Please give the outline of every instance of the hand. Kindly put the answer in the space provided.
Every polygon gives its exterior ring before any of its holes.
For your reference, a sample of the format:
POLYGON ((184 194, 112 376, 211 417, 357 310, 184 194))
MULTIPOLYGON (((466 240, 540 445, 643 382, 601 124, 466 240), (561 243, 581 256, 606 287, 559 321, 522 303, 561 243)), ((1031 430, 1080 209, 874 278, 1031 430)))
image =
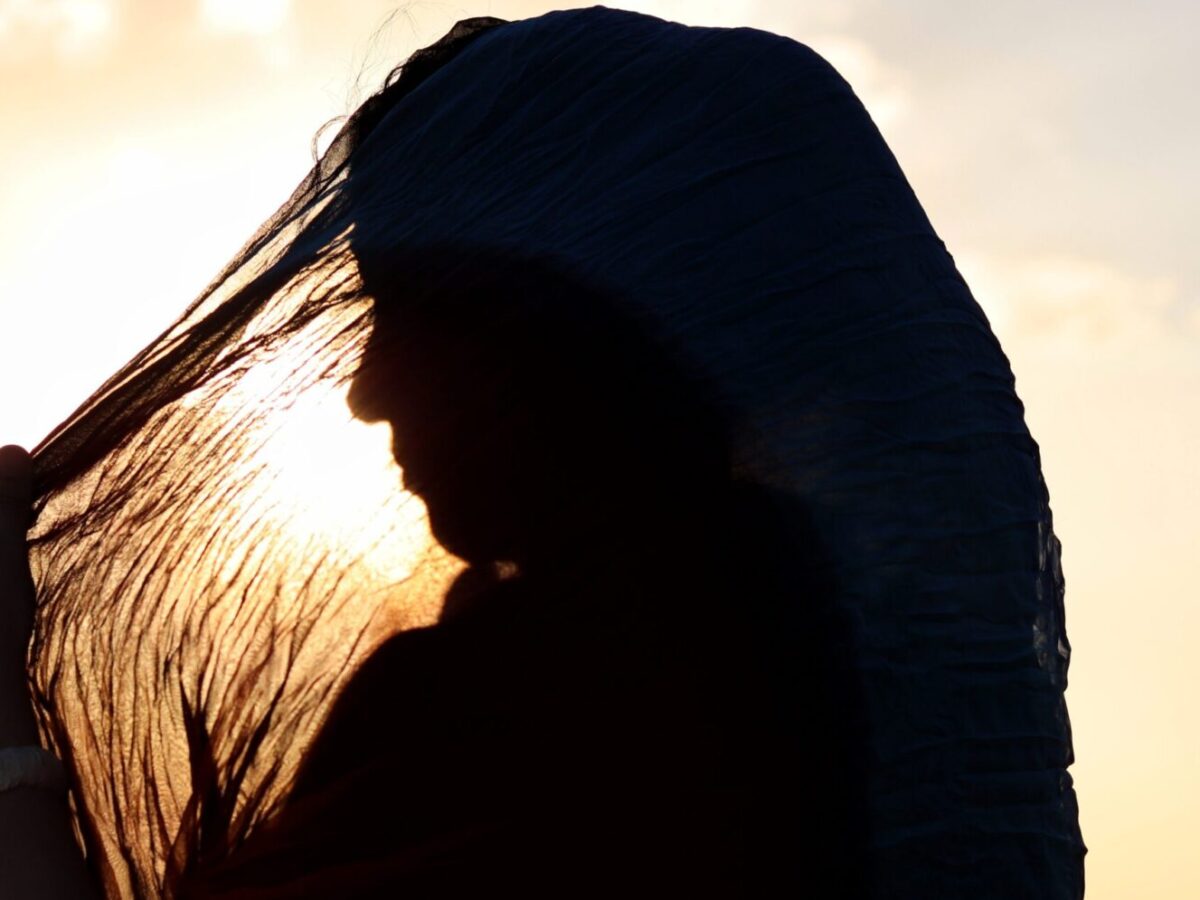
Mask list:
POLYGON ((30 524, 33 493, 33 463, 27 452, 18 446, 0 447, 0 692, 19 689, 21 693, 25 692, 25 661, 34 618, 35 594, 28 561, 26 535, 30 524))
MULTIPOLYGON (((28 561, 26 537, 30 525, 33 493, 33 463, 27 452, 18 446, 0 447, 0 747, 38 745, 39 735, 30 699, 25 662, 34 618, 35 592, 28 561)), ((101 896, 76 843, 68 804, 60 793, 38 789, 14 789, 0 792, 0 880, 5 898, 24 898, 85 900, 101 896)))

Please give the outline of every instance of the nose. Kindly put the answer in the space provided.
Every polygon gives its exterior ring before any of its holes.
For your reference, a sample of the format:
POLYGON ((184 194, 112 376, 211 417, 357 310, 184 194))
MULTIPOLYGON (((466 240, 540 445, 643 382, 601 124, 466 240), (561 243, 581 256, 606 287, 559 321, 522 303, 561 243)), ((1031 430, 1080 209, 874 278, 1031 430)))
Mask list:
POLYGON ((378 372, 372 373, 372 366, 361 365, 352 381, 346 397, 347 406, 355 418, 368 423, 379 422, 385 418, 379 407, 380 393, 378 372))

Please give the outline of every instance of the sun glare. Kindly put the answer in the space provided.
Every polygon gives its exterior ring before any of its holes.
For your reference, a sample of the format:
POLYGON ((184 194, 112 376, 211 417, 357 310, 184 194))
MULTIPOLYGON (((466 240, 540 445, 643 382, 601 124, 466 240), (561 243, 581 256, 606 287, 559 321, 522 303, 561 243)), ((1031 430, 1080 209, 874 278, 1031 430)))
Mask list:
MULTIPOLYGON (((346 387, 329 382, 310 387, 289 404, 268 415, 261 429, 262 442, 249 462, 262 480, 262 493, 254 493, 269 511, 270 518, 295 546, 326 557, 329 565, 351 567, 361 576, 360 589, 381 592, 388 627, 416 627, 437 621, 444 579, 453 577, 465 564, 443 551, 430 533, 426 508, 418 497, 402 489, 402 471, 392 458, 390 425, 383 423, 367 424, 353 417, 346 403, 346 387), (408 581, 419 567, 424 581, 436 569, 439 587, 425 585, 425 590, 395 591, 396 586, 408 581)), ((238 403, 256 402, 268 409, 279 385, 280 366, 264 366, 247 373, 236 391, 238 403)))

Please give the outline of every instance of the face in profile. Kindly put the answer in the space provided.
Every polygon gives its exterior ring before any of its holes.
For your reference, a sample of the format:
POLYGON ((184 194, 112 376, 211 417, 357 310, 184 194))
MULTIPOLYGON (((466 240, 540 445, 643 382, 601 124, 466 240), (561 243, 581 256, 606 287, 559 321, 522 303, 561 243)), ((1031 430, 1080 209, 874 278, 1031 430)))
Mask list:
POLYGON ((403 472, 404 487, 426 502, 434 535, 447 549, 475 565, 522 556, 522 516, 538 482, 529 472, 532 435, 521 433, 522 401, 508 383, 502 360, 490 358, 486 346, 472 346, 465 336, 460 340, 383 308, 376 311, 375 327, 348 396, 351 409, 358 418, 371 422, 387 421, 391 426, 393 456, 403 472))
POLYGON ((394 457, 404 472, 405 486, 425 501, 435 537, 450 551, 474 564, 513 562, 523 569, 579 554, 583 547, 630 536, 666 518, 679 517, 695 489, 701 468, 723 465, 723 445, 705 405, 660 352, 618 310, 609 297, 540 262, 475 250, 443 248, 393 256, 383 265, 359 258, 365 288, 374 300, 374 327, 348 398, 358 418, 392 425, 394 457))
POLYGON ((585 340, 558 324, 547 306, 588 302, 582 289, 528 261, 449 249, 407 257, 396 254, 383 266, 360 260, 365 286, 374 299, 374 328, 348 398, 355 416, 368 421, 387 421, 392 427, 394 456, 403 471, 405 487, 426 501, 434 535, 447 549, 474 564, 507 561, 526 566, 539 555, 565 552, 564 543, 584 528, 579 500, 595 493, 593 483, 606 464, 606 440, 586 433, 602 424, 584 410, 594 403, 604 373, 587 370, 585 340))

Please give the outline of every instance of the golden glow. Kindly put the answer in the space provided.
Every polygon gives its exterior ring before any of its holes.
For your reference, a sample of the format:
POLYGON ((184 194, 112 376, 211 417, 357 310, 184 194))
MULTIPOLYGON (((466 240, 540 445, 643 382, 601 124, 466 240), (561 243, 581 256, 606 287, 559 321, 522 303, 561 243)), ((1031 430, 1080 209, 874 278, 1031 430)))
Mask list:
MULTIPOLYGON (((1200 725, 1191 695, 1200 667, 1191 644, 1200 627, 1193 561, 1200 543, 1200 301, 1192 235, 1200 198, 1194 109, 1196 3, 1180 0, 1099 10, 1080 2, 1049 5, 1032 25, 1021 4, 995 5, 984 21, 966 4, 864 5, 856 0, 715 2, 616 0, 612 4, 694 24, 751 25, 790 35, 829 57, 858 90, 1004 342, 1042 459, 1064 555, 1069 633, 1076 649, 1068 698, 1076 739, 1076 775, 1088 856, 1088 900, 1192 900, 1200 895, 1200 865, 1193 851, 1200 800, 1200 725)), ((10 138, 0 150, 0 440, 34 444, 136 350, 168 324, 307 171, 309 140, 323 122, 352 108, 359 71, 368 86, 413 48, 438 38, 456 18, 488 14, 514 19, 590 2, 326 3, 239 0, 146 4, 99 0, 0 0, 0 111, 10 138), (371 38, 393 6, 401 10, 378 43, 371 38)), ((274 491, 305 506, 294 518, 308 532, 353 533, 357 498, 401 489, 382 428, 344 421, 340 397, 313 398, 314 408, 263 450, 282 473, 274 491)), ((401 546, 381 569, 391 578, 403 571, 412 549, 401 546)), ((399 504, 408 531, 421 504, 399 504)))
POLYGON ((430 534, 427 512, 421 499, 402 489, 402 472, 391 455, 391 427, 386 423, 365 423, 353 417, 346 403, 346 387, 327 382, 314 385, 281 405, 279 398, 293 374, 288 359, 252 367, 220 405, 237 414, 250 410, 271 410, 258 423, 258 431, 245 438, 258 447, 245 463, 252 469, 266 472, 256 480, 250 501, 267 514, 292 545, 312 554, 335 554, 330 561, 354 565, 362 580, 355 588, 379 595, 384 603, 404 605, 384 612, 390 627, 414 627, 435 622, 440 611, 440 592, 431 598, 429 590, 395 591, 411 577, 418 563, 427 564, 431 554, 440 558, 439 584, 443 587, 465 565, 442 551, 430 534))
POLYGON ((390 426, 385 423, 366 424, 353 418, 346 407, 344 389, 320 386, 305 393, 286 415, 280 417, 281 428, 269 438, 257 459, 277 475, 270 490, 280 505, 280 517, 292 527, 308 533, 325 535, 329 546, 342 547, 355 556, 361 554, 370 560, 382 579, 395 584, 410 575, 414 561, 430 540, 424 504, 415 496, 401 490, 401 471, 390 455, 390 426), (374 512, 380 505, 380 499, 399 494, 404 498, 398 505, 404 517, 389 529, 385 545, 369 544, 377 529, 374 512))

